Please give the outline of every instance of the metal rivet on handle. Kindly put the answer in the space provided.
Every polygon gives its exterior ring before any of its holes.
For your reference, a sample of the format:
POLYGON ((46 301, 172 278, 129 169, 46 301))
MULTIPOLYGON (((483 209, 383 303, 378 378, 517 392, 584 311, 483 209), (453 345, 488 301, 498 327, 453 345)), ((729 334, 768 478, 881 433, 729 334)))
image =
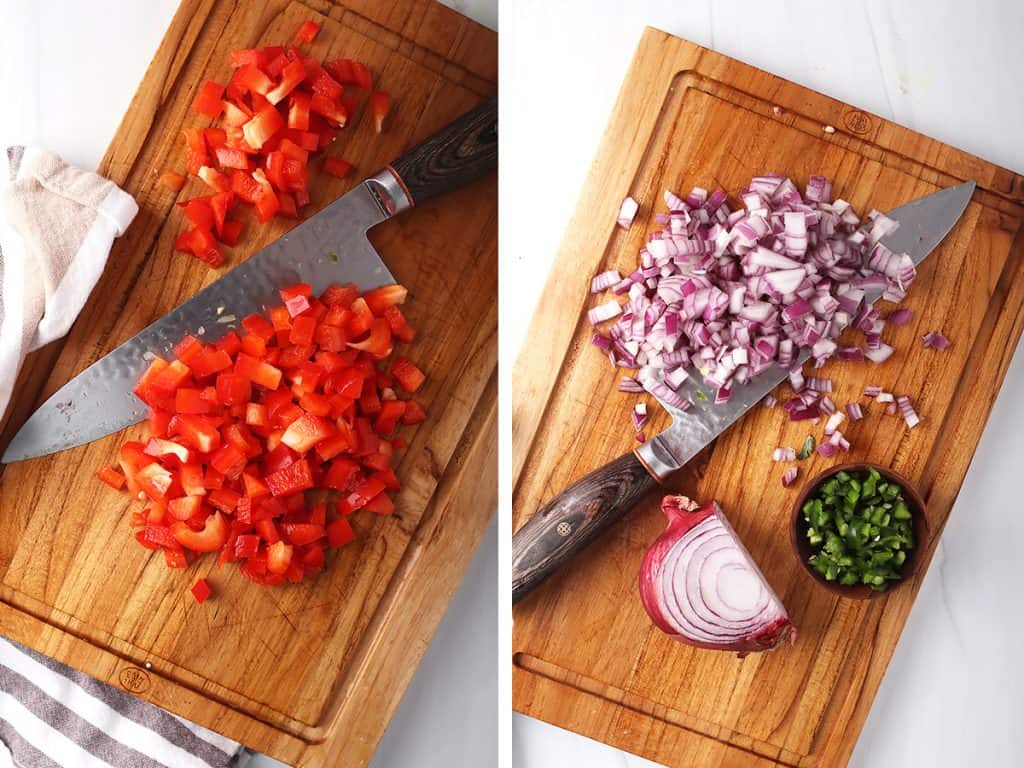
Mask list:
POLYGON ((572 526, 568 522, 562 521, 564 522, 559 523, 556 529, 557 532, 560 536, 565 537, 569 535, 572 531, 572 526))

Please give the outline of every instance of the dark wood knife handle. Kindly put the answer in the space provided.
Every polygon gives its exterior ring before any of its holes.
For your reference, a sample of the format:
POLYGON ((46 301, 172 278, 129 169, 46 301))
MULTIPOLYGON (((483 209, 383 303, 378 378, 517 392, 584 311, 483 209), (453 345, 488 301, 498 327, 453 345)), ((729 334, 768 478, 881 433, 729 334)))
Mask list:
POLYGON ((404 154, 390 166, 398 176, 415 205, 460 187, 496 169, 498 153, 497 120, 497 98, 493 97, 482 103, 404 154))
POLYGON ((604 530, 630 510, 658 485, 654 478, 634 453, 630 452, 590 473, 559 494, 535 514, 514 534, 512 539, 513 603, 518 601, 598 536, 604 530))

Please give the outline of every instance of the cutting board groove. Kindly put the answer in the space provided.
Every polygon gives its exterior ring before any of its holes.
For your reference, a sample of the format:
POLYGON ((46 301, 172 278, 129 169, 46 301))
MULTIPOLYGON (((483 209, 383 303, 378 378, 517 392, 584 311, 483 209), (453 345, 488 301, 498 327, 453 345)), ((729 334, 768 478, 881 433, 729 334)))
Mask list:
MULTIPOLYGON (((411 289, 406 313, 420 334, 404 353, 424 367, 429 379, 418 395, 431 416, 407 435, 410 444, 396 470, 404 482, 393 517, 355 519, 358 543, 329 556, 326 571, 313 582, 265 590, 248 583, 235 568, 218 569, 205 557, 184 573, 171 571, 134 541, 126 518, 135 503, 97 483, 95 469, 114 462, 118 445, 143 433, 141 426, 63 453, 2 468, 0 484, 0 632, 292 764, 357 766, 368 762, 496 506, 497 205, 495 176, 424 205, 372 231, 371 239, 396 277, 411 289), (201 575, 214 587, 215 599, 199 607, 187 589, 201 575)), ((314 170, 312 210, 317 210, 496 90, 496 34, 429 0, 328 0, 248 2, 184 0, 176 15, 99 169, 137 198, 141 212, 126 235, 116 242, 103 278, 66 340, 40 351, 26 363, 0 444, 5 443, 32 409, 83 368, 215 279, 218 273, 171 249, 184 221, 174 203, 205 192, 195 179, 179 194, 157 183, 161 170, 182 168, 181 129, 210 124, 190 109, 195 90, 206 79, 227 82, 229 50, 290 41, 301 22, 313 18, 324 26, 309 52, 320 58, 350 57, 366 61, 394 103, 385 131, 378 136, 360 111, 327 152, 357 163, 349 179, 339 180, 314 170)), ((291 228, 283 219, 263 227, 246 211, 243 243, 226 256, 231 266, 291 228)))
MULTIPOLYGON (((968 178, 979 187, 958 227, 924 265, 906 303, 914 312, 911 324, 885 333, 898 352, 885 366, 831 363, 821 372, 834 381, 836 404, 861 401, 868 416, 845 430, 854 446, 849 458, 884 462, 917 481, 929 505, 930 539, 922 544, 929 560, 956 497, 1024 323, 1024 197, 1021 177, 892 123, 657 30, 647 30, 641 42, 528 334, 549 341, 523 352, 513 373, 513 515, 516 528, 564 486, 633 447, 627 411, 636 397, 617 392, 618 375, 589 344, 589 277, 611 267, 630 273, 667 188, 684 194, 694 185, 736 191, 753 176, 771 170, 791 176, 802 187, 811 173, 824 173, 863 216, 874 206, 883 210, 968 178), (867 383, 913 397, 923 423, 912 431, 860 395, 867 383), (615 212, 626 193, 641 202, 638 217, 628 232, 615 226, 615 212), (922 349, 920 335, 929 330, 943 330, 955 343, 944 354, 922 349)), ((871 603, 839 600, 813 584, 789 549, 787 523, 795 493, 780 486, 783 467, 769 460, 774 446, 799 446, 808 432, 820 438, 822 428, 788 422, 780 410, 754 409, 672 479, 671 488, 698 498, 717 498, 801 630, 795 646, 744 658, 684 647, 653 628, 636 595, 636 576, 644 551, 665 527, 654 495, 565 569, 516 606, 512 646, 514 706, 517 710, 663 763, 690 766, 841 766, 847 762, 923 577, 871 603)), ((799 464, 802 479, 835 462, 816 456, 799 464)), ((667 427, 668 419, 651 400, 649 435, 667 427)))

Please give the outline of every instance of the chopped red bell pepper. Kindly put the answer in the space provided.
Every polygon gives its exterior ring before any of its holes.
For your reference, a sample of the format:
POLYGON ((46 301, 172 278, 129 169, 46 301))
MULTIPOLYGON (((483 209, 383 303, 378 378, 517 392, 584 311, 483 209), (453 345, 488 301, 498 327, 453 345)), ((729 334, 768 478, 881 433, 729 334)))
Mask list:
POLYGON ((201 578, 196 581, 191 590, 197 602, 201 605, 211 594, 211 589, 205 579, 201 578))
POLYGON ((383 316, 388 308, 394 305, 403 304, 408 294, 407 289, 403 286, 395 284, 378 287, 366 293, 363 297, 372 313, 378 317, 383 316))
POLYGON ((116 490, 119 490, 124 487, 126 480, 125 476, 120 472, 112 467, 105 466, 96 472, 99 479, 116 490))
POLYGON ((195 552, 213 552, 223 546, 228 537, 229 527, 221 512, 216 511, 206 518, 203 528, 198 531, 192 529, 187 523, 180 521, 172 523, 170 527, 171 532, 178 544, 195 552))
POLYGON ((207 80, 200 88, 192 104, 192 108, 197 112, 211 118, 215 118, 219 116, 222 110, 222 100, 224 92, 224 86, 212 81, 207 80))
POLYGON ((300 27, 296 35, 296 40, 307 43, 312 42, 322 27, 312 20, 306 20, 300 27))
POLYGON ((291 562, 294 549, 292 545, 286 543, 282 540, 278 540, 269 546, 267 552, 267 569, 272 573, 282 574, 286 572, 291 562))
POLYGON ((271 105, 276 105, 295 90, 305 79, 306 73, 303 63, 299 60, 294 60, 287 63, 282 69, 280 82, 270 91, 265 95, 271 105))
POLYGON ((396 357, 391 366, 390 373, 398 384, 407 392, 412 393, 417 391, 425 379, 424 373, 412 363, 404 357, 400 355, 396 357))
POLYGON ((255 64, 250 63, 237 68, 231 82, 242 90, 252 94, 264 95, 271 91, 274 85, 273 81, 255 64))
POLYGON ((350 523, 346 518, 341 517, 328 524, 326 531, 329 545, 333 548, 338 548, 355 540, 355 534, 350 523))
POLYGON ((207 147, 202 130, 198 128, 189 128, 184 130, 184 134, 187 148, 186 154, 187 166, 188 172, 194 175, 198 173, 199 169, 203 166, 209 164, 209 156, 207 147))
POLYGON ((339 59, 324 63, 324 67, 340 84, 351 84, 368 91, 372 90, 372 75, 368 67, 360 62, 348 59, 339 59))
POLYGON ((199 170, 197 174, 202 181, 214 192, 226 192, 231 190, 231 182, 230 178, 220 171, 204 164, 199 170))
POLYGON ((284 468, 266 476, 266 483, 272 495, 277 496, 287 495, 308 489, 313 487, 312 475, 308 463, 305 459, 301 459, 284 468))
POLYGON ((369 109, 374 121, 375 129, 378 134, 382 132, 383 123, 390 110, 390 98, 388 93, 383 91, 375 91, 370 95, 369 104, 369 109))
POLYGON ((349 341, 348 346, 366 352, 376 359, 382 359, 391 353, 392 348, 390 327, 386 320, 379 318, 374 318, 371 322, 368 336, 360 341, 349 341))
MULTIPOLYGON (((401 399, 393 387, 416 388, 423 374, 410 362, 396 359, 389 372, 377 369, 375 339, 390 342, 391 326, 385 316, 406 296, 404 289, 387 288, 362 296, 354 286, 332 286, 317 299, 308 284, 297 284, 281 290, 284 306, 245 318, 240 332, 228 331, 212 344, 188 335, 174 347, 174 360, 154 359, 138 383, 136 393, 151 406, 151 435, 146 443, 128 442, 119 450, 118 462, 124 475, 108 467, 97 474, 116 488, 123 483, 138 499, 149 501, 143 511, 128 515, 141 545, 162 553, 169 568, 187 568, 190 553, 218 552, 218 563, 238 562, 245 577, 264 585, 299 581, 323 567, 325 547, 338 547, 356 538, 346 517, 360 510, 382 515, 394 512, 392 493, 400 488, 392 466, 395 450, 405 443, 394 433, 401 424, 421 422, 426 416, 418 402, 401 399), (334 507, 305 496, 306 490, 329 489, 341 497, 334 507), (362 329, 349 347, 350 331, 362 329)), ((215 196, 202 198, 191 208, 214 212, 215 196)), ((285 145, 290 154, 302 151, 285 145)))
POLYGON ((344 178, 352 168, 352 164, 337 157, 326 157, 324 163, 324 168, 325 172, 339 178, 344 178))

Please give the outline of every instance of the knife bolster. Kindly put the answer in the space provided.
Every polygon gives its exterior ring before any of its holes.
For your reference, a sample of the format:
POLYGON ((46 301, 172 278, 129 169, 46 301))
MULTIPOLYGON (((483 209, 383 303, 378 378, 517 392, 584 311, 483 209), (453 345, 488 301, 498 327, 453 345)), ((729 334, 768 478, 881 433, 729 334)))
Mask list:
POLYGON ((368 179, 364 183, 385 216, 390 217, 412 207, 412 199, 397 173, 390 166, 383 169, 368 179))

